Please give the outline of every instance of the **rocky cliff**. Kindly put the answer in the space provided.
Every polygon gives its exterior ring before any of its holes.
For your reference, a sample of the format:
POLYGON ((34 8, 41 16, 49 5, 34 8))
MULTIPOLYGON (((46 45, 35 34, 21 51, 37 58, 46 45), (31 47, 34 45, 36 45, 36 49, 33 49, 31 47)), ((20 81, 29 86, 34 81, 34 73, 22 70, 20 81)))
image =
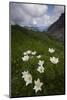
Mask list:
POLYGON ((65 13, 63 13, 56 22, 51 25, 48 29, 48 31, 49 35, 50 35, 60 40, 60 41, 64 41, 65 28, 65 13))

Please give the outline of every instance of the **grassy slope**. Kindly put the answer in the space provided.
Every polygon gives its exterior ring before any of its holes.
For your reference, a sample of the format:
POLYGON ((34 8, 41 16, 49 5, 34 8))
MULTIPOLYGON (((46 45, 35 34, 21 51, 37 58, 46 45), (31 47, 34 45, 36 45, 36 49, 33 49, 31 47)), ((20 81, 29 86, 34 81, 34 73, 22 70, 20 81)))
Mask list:
POLYGON ((11 70, 12 68, 11 73, 11 93, 12 97, 26 96, 30 96, 47 95, 64 94, 64 48, 63 43, 59 42, 54 39, 51 38, 46 35, 46 34, 37 32, 29 31, 25 29, 22 30, 21 28, 16 26, 17 27, 12 27, 11 38, 12 36, 11 41, 11 70), (44 59, 45 63, 44 65, 45 69, 45 72, 41 74, 38 72, 36 70, 37 65, 38 61, 36 58, 36 57, 31 60, 30 60, 27 62, 23 62, 21 59, 22 55, 23 57, 23 52, 29 49, 31 50, 35 50, 39 53, 37 54, 41 54, 44 56, 40 59, 44 59), (40 78, 40 80, 45 84, 42 87, 42 91, 40 91, 36 93, 35 92, 33 89, 34 84, 31 84, 26 87, 25 84, 24 80, 21 78, 22 76, 21 72, 25 70, 29 70, 29 71, 32 75, 33 79, 33 83, 34 83, 34 79, 40 78), (52 64, 49 60, 50 55, 51 56, 59 57, 60 62, 56 65, 52 64), (56 52, 52 54, 49 54, 48 50, 49 46, 51 49, 51 47, 56 49, 56 52))

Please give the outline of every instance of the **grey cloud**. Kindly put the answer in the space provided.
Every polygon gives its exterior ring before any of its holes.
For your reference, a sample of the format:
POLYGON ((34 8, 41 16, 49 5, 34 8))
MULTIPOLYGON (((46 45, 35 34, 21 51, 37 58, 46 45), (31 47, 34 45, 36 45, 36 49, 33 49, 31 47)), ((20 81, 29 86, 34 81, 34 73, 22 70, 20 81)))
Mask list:
POLYGON ((42 26, 44 27, 42 28, 47 27, 57 20, 61 14, 62 13, 64 12, 64 6, 54 6, 53 12, 52 15, 49 15, 48 12, 48 6, 47 5, 43 5, 29 4, 25 4, 15 3, 11 3, 10 6, 10 23, 13 24, 18 24, 22 26, 26 25, 27 26, 42 26))
POLYGON ((22 6, 25 12, 32 16, 33 17, 38 17, 42 16, 47 12, 48 8, 48 6, 47 5, 43 5, 33 4, 22 4, 22 6))

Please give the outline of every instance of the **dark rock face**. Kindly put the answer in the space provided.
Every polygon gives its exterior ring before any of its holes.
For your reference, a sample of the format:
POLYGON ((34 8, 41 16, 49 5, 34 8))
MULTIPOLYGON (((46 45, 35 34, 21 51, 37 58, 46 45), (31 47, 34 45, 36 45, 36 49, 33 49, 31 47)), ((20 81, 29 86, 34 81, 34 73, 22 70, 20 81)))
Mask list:
POLYGON ((64 41, 65 28, 65 13, 63 13, 56 22, 51 25, 48 29, 48 31, 49 35, 50 35, 60 40, 60 41, 64 41))

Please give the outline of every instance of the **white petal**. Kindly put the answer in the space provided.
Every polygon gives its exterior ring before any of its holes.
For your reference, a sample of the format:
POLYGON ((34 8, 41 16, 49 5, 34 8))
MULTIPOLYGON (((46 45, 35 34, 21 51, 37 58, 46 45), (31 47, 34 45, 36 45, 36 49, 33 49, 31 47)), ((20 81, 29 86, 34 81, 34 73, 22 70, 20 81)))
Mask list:
POLYGON ((22 57, 23 62, 24 61, 28 61, 29 60, 29 56, 28 55, 24 55, 26 56, 22 57))
POLYGON ((33 89, 36 91, 34 92, 38 92, 40 90, 41 92, 41 86, 43 85, 42 81, 41 83, 39 78, 38 77, 37 81, 34 81, 35 85, 33 89))
POLYGON ((48 51, 51 53, 54 53, 55 51, 55 49, 51 48, 50 47, 48 51))
POLYGON ((29 50, 25 53, 30 54, 31 54, 31 50, 29 50))
POLYGON ((37 52, 35 51, 30 54, 35 55, 36 55, 37 52))
POLYGON ((50 60, 53 64, 57 64, 59 62, 59 58, 51 57, 50 56, 50 60))
POLYGON ((41 57, 41 55, 38 55, 37 58, 40 59, 41 57))
POLYGON ((38 72, 43 73, 44 73, 44 67, 43 66, 39 66, 37 69, 38 72))
POLYGON ((27 53, 25 52, 22 54, 27 55, 27 53))
POLYGON ((43 66, 44 62, 43 60, 39 60, 38 64, 41 66, 43 66))

